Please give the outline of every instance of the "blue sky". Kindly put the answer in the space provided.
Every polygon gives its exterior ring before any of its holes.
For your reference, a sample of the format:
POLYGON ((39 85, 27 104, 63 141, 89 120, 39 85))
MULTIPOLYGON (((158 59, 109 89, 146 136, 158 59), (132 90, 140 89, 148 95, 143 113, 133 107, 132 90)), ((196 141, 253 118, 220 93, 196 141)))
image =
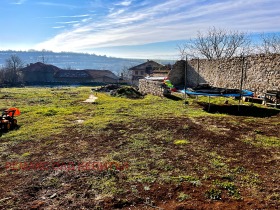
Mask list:
POLYGON ((236 30, 253 34, 279 32, 280 28, 280 0, 274 0, 161 0, 0 0, 0 23, 1 27, 0 38, 0 50, 13 49, 13 50, 44 49, 58 52, 62 51, 85 52, 117 57, 165 59, 176 59, 180 56, 176 46, 191 38, 195 38, 198 31, 206 31, 212 26, 229 30, 236 30))

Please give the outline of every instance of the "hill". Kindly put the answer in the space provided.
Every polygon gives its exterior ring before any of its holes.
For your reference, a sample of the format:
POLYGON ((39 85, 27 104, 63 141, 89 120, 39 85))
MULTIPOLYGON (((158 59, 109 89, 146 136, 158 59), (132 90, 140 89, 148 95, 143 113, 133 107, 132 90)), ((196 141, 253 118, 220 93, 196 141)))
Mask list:
MULTIPOLYGON (((62 52, 56 53, 58 52, 46 51, 36 51, 32 50, 26 51, 17 51, 9 50, 7 51, 0 51, 0 66, 3 66, 5 64, 5 60, 9 58, 10 56, 15 54, 19 56, 25 64, 40 62, 44 63, 51 64, 60 68, 65 69, 78 69, 76 70, 85 69, 96 69, 103 70, 105 69, 110 70, 117 74, 126 67, 131 67, 142 63, 146 61, 142 59, 131 59, 117 58, 98 55, 85 53, 62 52)), ((175 62, 171 60, 161 60, 156 62, 164 64, 173 63, 175 62)))

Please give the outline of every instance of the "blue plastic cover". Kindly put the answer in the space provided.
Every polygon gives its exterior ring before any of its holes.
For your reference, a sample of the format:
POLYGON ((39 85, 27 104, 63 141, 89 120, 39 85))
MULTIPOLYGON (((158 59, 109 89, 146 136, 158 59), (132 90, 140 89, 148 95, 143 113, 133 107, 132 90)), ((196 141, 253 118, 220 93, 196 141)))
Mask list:
MULTIPOLYGON (((186 94, 191 95, 196 95, 207 96, 211 96, 228 97, 240 97, 240 94, 241 93, 229 93, 225 94, 219 93, 220 94, 214 93, 208 93, 196 92, 188 90, 186 90, 186 94)), ((242 96, 246 96, 253 97, 254 93, 248 90, 242 90, 242 94, 241 94, 242 96)), ((185 90, 180 90, 180 92, 185 93, 185 90)))

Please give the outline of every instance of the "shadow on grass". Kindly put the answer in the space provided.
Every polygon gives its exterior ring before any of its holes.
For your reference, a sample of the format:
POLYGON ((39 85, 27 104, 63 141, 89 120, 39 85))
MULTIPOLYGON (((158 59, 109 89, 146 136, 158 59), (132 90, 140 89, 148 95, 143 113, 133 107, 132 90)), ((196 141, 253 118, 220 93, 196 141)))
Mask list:
POLYGON ((173 95, 165 95, 166 98, 176 101, 180 101, 183 100, 183 99, 177 96, 173 95))
POLYGON ((279 114, 280 112, 280 110, 270 108, 241 105, 238 108, 238 105, 222 105, 210 104, 210 110, 209 108, 209 104, 205 102, 198 102, 199 105, 203 107, 203 110, 209 113, 216 113, 233 115, 238 116, 244 116, 257 117, 261 118, 274 116, 279 114))
POLYGON ((18 130, 20 127, 20 125, 16 125, 15 127, 8 130, 6 130, 0 129, 0 137, 4 134, 10 132, 14 130, 18 130))

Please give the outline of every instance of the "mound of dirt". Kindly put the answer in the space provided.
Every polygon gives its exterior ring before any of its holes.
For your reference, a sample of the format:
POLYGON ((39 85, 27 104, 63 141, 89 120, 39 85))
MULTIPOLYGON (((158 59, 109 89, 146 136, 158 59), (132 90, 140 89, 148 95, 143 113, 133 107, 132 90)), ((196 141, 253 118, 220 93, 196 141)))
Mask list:
POLYGON ((102 86, 102 87, 95 89, 97 88, 92 88, 92 91, 103 92, 110 92, 111 90, 115 90, 121 87, 117 84, 109 84, 105 86, 102 86))
POLYGON ((124 97, 134 99, 139 99, 144 97, 140 92, 135 89, 131 87, 121 87, 115 90, 111 90, 110 93, 111 96, 122 97, 124 97))

